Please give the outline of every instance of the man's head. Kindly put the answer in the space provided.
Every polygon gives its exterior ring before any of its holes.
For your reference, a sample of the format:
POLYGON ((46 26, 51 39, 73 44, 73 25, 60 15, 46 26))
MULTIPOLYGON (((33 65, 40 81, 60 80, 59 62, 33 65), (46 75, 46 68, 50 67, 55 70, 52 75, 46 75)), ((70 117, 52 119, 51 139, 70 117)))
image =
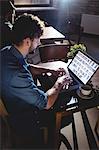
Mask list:
POLYGON ((35 48, 39 45, 40 41, 40 37, 43 33, 44 26, 44 22, 39 19, 38 17, 31 14, 24 14, 20 16, 16 19, 12 29, 13 44, 18 45, 16 46, 20 46, 24 45, 25 47, 30 49, 30 51, 34 49, 37 49, 35 48))

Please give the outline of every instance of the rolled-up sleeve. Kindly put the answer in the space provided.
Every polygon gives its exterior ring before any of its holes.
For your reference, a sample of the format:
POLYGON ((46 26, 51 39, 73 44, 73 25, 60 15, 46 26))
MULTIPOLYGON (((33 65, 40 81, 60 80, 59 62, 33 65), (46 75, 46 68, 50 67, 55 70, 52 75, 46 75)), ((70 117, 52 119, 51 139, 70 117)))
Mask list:
POLYGON ((39 88, 35 85, 33 80, 32 79, 31 75, 24 73, 16 73, 16 76, 15 74, 11 80, 10 85, 11 90, 10 88, 11 95, 12 94, 15 98, 19 99, 25 103, 27 103, 37 107, 41 110, 45 108, 47 104, 47 94, 42 91, 43 90, 37 89, 39 88))

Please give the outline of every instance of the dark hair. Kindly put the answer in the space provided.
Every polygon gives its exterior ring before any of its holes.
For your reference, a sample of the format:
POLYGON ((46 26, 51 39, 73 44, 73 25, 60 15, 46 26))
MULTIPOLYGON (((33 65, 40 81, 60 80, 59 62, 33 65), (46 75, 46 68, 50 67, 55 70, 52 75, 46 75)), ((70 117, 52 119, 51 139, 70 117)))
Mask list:
POLYGON ((43 33, 44 26, 44 22, 39 19, 38 17, 31 14, 26 14, 26 13, 22 15, 21 15, 17 18, 16 19, 14 25, 13 23, 12 34, 12 42, 17 45, 23 41, 23 39, 27 38, 28 36, 31 40, 32 39, 36 37, 40 37, 43 33))

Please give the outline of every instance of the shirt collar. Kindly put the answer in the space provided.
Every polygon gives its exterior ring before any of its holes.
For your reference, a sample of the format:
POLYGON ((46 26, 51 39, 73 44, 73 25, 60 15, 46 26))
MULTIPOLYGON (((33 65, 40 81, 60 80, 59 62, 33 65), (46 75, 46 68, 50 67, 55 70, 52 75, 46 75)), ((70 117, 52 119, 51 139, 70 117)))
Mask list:
POLYGON ((18 59, 21 65, 29 66, 28 65, 26 61, 26 57, 25 59, 22 54, 18 51, 18 49, 13 46, 11 46, 10 50, 14 56, 18 59))

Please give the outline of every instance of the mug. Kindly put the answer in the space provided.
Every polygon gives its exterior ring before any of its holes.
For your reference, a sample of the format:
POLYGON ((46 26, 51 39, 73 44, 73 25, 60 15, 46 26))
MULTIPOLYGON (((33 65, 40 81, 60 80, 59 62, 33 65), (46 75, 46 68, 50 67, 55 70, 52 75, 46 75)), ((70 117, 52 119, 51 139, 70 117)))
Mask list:
POLYGON ((92 87, 89 85, 84 85, 80 87, 80 90, 82 94, 86 96, 90 95, 92 91, 92 87))

